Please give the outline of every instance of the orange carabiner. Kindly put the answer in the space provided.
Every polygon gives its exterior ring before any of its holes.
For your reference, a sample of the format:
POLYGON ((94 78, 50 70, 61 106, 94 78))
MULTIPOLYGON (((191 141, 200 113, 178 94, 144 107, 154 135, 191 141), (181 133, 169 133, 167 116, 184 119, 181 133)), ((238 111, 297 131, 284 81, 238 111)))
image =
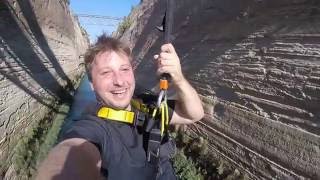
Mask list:
POLYGON ((160 87, 160 90, 167 90, 168 88, 168 81, 166 80, 160 79, 160 85, 159 83, 160 87))

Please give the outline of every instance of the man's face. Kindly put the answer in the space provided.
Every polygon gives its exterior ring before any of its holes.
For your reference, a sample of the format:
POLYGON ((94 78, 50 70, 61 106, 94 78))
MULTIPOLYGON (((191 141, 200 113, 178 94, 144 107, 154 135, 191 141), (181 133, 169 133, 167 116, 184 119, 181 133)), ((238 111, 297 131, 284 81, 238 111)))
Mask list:
POLYGON ((124 54, 112 51, 110 52, 105 52, 98 54, 92 64, 92 69, 91 73, 92 79, 92 87, 96 93, 104 102, 106 106, 117 109, 129 109, 130 101, 133 95, 135 87, 135 81, 132 67, 129 58, 124 54))

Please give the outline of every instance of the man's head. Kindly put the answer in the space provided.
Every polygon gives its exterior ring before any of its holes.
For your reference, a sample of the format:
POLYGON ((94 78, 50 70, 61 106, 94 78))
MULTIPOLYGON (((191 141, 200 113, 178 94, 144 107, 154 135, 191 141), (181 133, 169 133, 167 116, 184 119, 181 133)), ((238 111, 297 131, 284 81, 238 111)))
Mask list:
POLYGON ((132 98, 135 87, 135 81, 133 71, 131 64, 131 51, 129 47, 125 44, 118 40, 107 36, 104 34, 99 37, 96 43, 88 49, 85 55, 85 63, 86 69, 91 85, 97 96, 98 100, 102 101, 106 106, 117 109, 125 109, 129 108, 131 98, 132 98))

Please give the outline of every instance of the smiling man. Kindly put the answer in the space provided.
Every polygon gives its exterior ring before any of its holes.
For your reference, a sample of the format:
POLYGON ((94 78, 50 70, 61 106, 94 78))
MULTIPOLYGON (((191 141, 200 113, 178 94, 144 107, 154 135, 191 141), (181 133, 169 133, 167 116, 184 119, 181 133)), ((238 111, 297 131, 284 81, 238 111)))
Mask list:
MULTIPOLYGON (((130 110, 130 101, 133 95, 135 87, 135 81, 131 64, 130 55, 127 49, 122 50, 120 49, 117 51, 107 51, 98 54, 93 62, 89 62, 93 60, 87 58, 87 65, 90 67, 89 72, 91 72, 91 76, 89 76, 92 83, 92 87, 98 95, 100 101, 112 108, 119 109, 123 109, 130 110)), ((111 38, 109 41, 113 41, 111 38)))
MULTIPOLYGON (((89 48, 86 54, 85 59, 86 69, 92 88, 96 94, 98 102, 96 106, 92 107, 79 119, 74 121, 71 127, 65 131, 62 137, 62 141, 55 147, 51 151, 39 168, 37 179, 102 179, 133 180, 166 179, 176 179, 175 173, 169 160, 172 154, 172 141, 167 136, 161 139, 160 154, 155 155, 151 153, 152 157, 156 157, 154 161, 149 157, 152 144, 150 140, 153 135, 145 129, 150 120, 150 112, 138 108, 133 105, 133 98, 135 87, 135 82, 133 70, 131 64, 132 58, 130 49, 127 45, 116 39, 102 35, 98 39, 95 45, 89 48), (142 126, 138 124, 142 122, 142 126)), ((174 47, 170 44, 164 44, 159 54, 154 56, 158 66, 158 74, 166 73, 170 74, 172 80, 172 84, 176 91, 177 99, 170 102, 169 114, 170 124, 191 124, 201 119, 204 114, 201 102, 196 92, 183 76, 179 58, 176 53, 174 47)), ((150 99, 141 99, 142 102, 151 102, 150 99)))

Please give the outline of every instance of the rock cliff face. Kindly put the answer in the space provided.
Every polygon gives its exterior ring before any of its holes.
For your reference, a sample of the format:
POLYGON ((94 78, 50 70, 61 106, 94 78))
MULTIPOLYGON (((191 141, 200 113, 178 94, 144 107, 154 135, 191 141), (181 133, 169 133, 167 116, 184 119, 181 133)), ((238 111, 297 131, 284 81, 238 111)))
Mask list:
MULTIPOLYGON (((206 113, 205 118, 195 126, 189 128, 192 133, 206 137, 210 143, 210 148, 212 152, 227 160, 243 172, 255 179, 302 179, 307 178, 320 179, 320 20, 320 2, 315 0, 242 0, 238 1, 230 0, 203 0, 199 1, 185 0, 176 2, 173 42, 180 57, 184 73, 187 78, 202 96, 206 113)), ((163 40, 163 34, 157 31, 155 27, 161 24, 163 11, 163 1, 152 0, 144 1, 132 14, 133 24, 121 38, 131 42, 133 49, 137 79, 143 87, 150 89, 156 86, 157 78, 149 75, 156 72, 153 62, 153 55, 158 52, 163 40)))
POLYGON ((4 176, 6 171, 15 146, 18 139, 22 136, 32 123, 44 117, 50 109, 52 110, 54 103, 66 98, 70 98, 73 90, 73 83, 84 70, 79 67, 80 61, 80 57, 88 45, 88 40, 86 34, 79 25, 77 20, 73 17, 65 0, 27 0, 23 1, 13 0, 5 0, 0 2, 0 111, 0 152, 1 172, 0 177, 4 176))

